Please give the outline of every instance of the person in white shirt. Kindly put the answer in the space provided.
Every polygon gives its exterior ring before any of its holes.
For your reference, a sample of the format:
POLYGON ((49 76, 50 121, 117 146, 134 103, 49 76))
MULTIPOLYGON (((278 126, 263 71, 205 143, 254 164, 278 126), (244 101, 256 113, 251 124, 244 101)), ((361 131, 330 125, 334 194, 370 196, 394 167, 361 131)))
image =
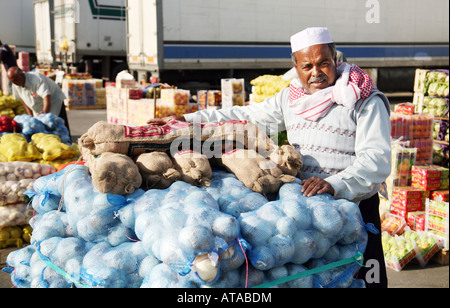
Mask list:
POLYGON ((37 72, 23 72, 19 67, 13 67, 8 70, 8 77, 12 84, 12 91, 15 98, 22 101, 27 113, 32 116, 35 116, 40 114, 51 113, 63 119, 70 134, 69 124, 66 111, 64 105, 65 96, 61 89, 53 80, 46 76, 37 72))
MULTIPOLYGON (((289 143, 295 147, 302 156, 303 164, 300 176, 303 194, 308 197, 318 194, 329 193, 337 199, 346 199, 359 204, 364 222, 373 224, 381 231, 378 190, 389 175, 391 170, 390 121, 390 105, 386 96, 377 89, 368 75, 356 66, 345 63, 337 63, 335 45, 327 28, 309 28, 291 37, 292 57, 298 77, 294 79, 289 87, 261 103, 247 106, 218 110, 206 110, 176 118, 182 121, 221 122, 231 120, 247 120, 267 129, 269 136, 286 129, 289 143)), ((369 234, 369 239, 364 256, 364 261, 377 260, 376 268, 362 268, 358 277, 365 280, 367 287, 387 287, 387 279, 380 234, 369 234)), ((150 120, 147 124, 165 124, 174 117, 150 120)))

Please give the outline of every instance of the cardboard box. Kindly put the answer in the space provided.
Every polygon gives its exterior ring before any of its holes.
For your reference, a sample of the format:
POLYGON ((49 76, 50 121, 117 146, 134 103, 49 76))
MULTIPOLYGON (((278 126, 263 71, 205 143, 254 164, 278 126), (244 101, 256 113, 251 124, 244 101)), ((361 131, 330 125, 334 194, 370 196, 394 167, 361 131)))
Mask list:
POLYGON ((144 99, 134 100, 130 99, 128 102, 127 111, 127 124, 130 125, 143 126, 147 125, 147 121, 155 117, 155 99, 144 99))
POLYGON ((421 188, 425 190, 442 190, 448 188, 448 181, 449 169, 440 166, 432 165, 427 166, 413 166, 411 173, 412 177, 412 186, 421 188))
POLYGON ((395 106, 395 113, 397 113, 407 115, 411 115, 415 113, 415 105, 412 103, 400 103, 395 106))
POLYGON ((161 99, 164 105, 165 104, 186 105, 189 103, 190 93, 191 92, 187 90, 177 89, 161 89, 161 99))
POLYGON ((222 108, 229 108, 235 106, 244 106, 245 102, 245 85, 244 79, 237 79, 231 78, 233 79, 222 79, 221 83, 222 95, 222 108))
POLYGON ((424 191, 420 189, 413 187, 395 187, 394 190, 394 197, 399 197, 403 199, 419 199, 419 200, 423 199, 424 193, 424 191))
POLYGON ((431 192, 431 200, 445 202, 449 202, 449 190, 437 190, 439 191, 435 191, 431 192))
POLYGON ((417 231, 424 231, 425 229, 426 220, 426 216, 424 211, 417 211, 415 212, 411 212, 407 214, 407 218, 406 220, 408 225, 412 230, 417 231))

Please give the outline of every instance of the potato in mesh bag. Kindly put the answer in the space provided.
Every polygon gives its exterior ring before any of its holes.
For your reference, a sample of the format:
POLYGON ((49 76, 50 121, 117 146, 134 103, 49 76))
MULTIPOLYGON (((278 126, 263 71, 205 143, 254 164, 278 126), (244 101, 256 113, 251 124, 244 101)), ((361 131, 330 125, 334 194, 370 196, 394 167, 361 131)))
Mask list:
POLYGON ((161 263, 153 268, 148 275, 146 275, 140 288, 196 288, 199 286, 194 282, 190 281, 187 277, 179 275, 178 273, 174 271, 167 264, 161 263))
POLYGON ((9 162, 16 161, 24 161, 29 162, 37 160, 42 158, 42 155, 39 151, 33 144, 28 142, 24 136, 20 134, 10 134, 0 137, 0 153, 7 158, 9 162))
POLYGON ((210 186, 203 186, 202 188, 210 194, 217 202, 222 212, 229 214, 235 217, 239 217, 240 214, 258 209, 260 207, 269 202, 267 198, 260 194, 253 191, 245 186, 242 182, 238 180, 234 174, 224 171, 214 170, 210 186))
POLYGON ((86 285, 99 288, 138 288, 141 286, 145 276, 159 263, 155 258, 145 252, 140 242, 135 242, 131 243, 124 243, 116 247, 103 243, 98 244, 92 247, 83 258, 80 269, 81 282, 86 285), (151 258, 152 262, 148 262, 151 258))
POLYGON ((0 186, 0 206, 8 205, 9 204, 24 203, 28 202, 25 192, 33 187, 34 179, 23 179, 19 181, 10 181, 2 182, 0 186))
POLYGON ((49 113, 45 114, 41 114, 36 117, 39 121, 43 123, 47 130, 51 133, 60 137, 62 142, 66 144, 70 144, 71 139, 68 128, 65 125, 65 121, 61 118, 53 114, 49 113))
POLYGON ((58 135, 40 133, 36 134, 31 137, 33 143, 42 153, 43 159, 47 161, 53 161, 59 159, 67 159, 72 158, 79 153, 77 145, 69 146, 61 142, 61 139, 58 135))
POLYGON ((48 133, 48 132, 44 124, 36 118, 27 114, 22 114, 24 115, 19 115, 14 117, 14 120, 19 124, 22 129, 22 133, 30 137, 34 134, 39 133, 48 133))
POLYGON ((50 238, 55 237, 65 238, 70 237, 76 237, 77 235, 73 229, 68 225, 67 214, 66 212, 54 210, 47 213, 35 215, 30 221, 30 225, 33 229, 31 240, 31 244, 38 243, 50 238))
POLYGON ((20 204, 8 205, 0 207, 0 228, 18 226, 29 224, 29 220, 33 217, 33 210, 28 208, 27 209, 27 204, 23 203, 18 203, 20 204))
POLYGON ((91 177, 88 172, 83 172, 83 168, 87 170, 86 166, 74 166, 74 172, 68 172, 66 176, 62 177, 67 184, 64 185, 64 204, 66 208, 67 218, 69 226, 83 239, 87 241, 97 243, 106 242, 113 246, 117 246, 125 242, 129 242, 127 229, 117 217, 119 209, 127 205, 127 198, 123 196, 106 194, 101 193, 93 186, 91 177))
POLYGON ((6 261, 6 267, 2 270, 5 272, 11 274, 11 281, 13 285, 17 288, 31 288, 31 260, 36 251, 35 247, 30 245, 22 249, 14 251, 8 254, 6 261))
POLYGON ((239 218, 242 236, 252 247, 249 254, 249 258, 255 268, 261 270, 268 270, 289 263, 301 265, 312 259, 322 258, 334 244, 358 246, 364 252, 367 239, 367 232, 357 205, 348 201, 336 200, 330 196, 325 195, 306 198, 301 194, 301 186, 297 183, 283 184, 279 194, 281 199, 268 203, 256 210, 242 214, 239 218))
POLYGON ((51 268, 48 264, 52 264, 66 273, 75 280, 79 280, 80 274, 80 270, 83 259, 86 254, 95 244, 86 242, 79 238, 73 237, 63 238, 57 237, 53 237, 33 245, 37 248, 36 255, 33 255, 30 261, 30 265, 32 269, 31 274, 31 286, 45 288, 70 288, 73 282, 69 280, 58 272, 51 268), (48 263, 43 263, 44 260, 48 263))
MULTIPOLYGON (((223 269, 231 270, 237 268, 246 261, 237 243, 240 229, 236 219, 232 216, 219 211, 217 203, 211 195, 199 188, 183 182, 177 182, 170 187, 162 200, 151 204, 143 211, 136 214, 135 231, 138 238, 142 240, 143 248, 152 253, 160 260, 171 267, 176 272, 183 275, 189 275, 190 279, 205 283, 211 283, 219 277, 223 269)), ((139 200, 135 206, 139 206, 139 200)))

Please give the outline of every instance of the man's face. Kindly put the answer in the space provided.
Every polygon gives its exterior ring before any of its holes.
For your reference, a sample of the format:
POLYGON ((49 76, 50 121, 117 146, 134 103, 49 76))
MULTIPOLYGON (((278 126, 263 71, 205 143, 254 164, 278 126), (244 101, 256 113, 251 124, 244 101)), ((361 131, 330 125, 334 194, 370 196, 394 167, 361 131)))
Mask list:
POLYGON ((300 80, 305 90, 308 94, 312 94, 318 91, 334 85, 337 77, 336 60, 332 54, 331 48, 327 45, 316 45, 314 46, 308 47, 296 52, 295 56, 297 63, 295 66, 300 80))

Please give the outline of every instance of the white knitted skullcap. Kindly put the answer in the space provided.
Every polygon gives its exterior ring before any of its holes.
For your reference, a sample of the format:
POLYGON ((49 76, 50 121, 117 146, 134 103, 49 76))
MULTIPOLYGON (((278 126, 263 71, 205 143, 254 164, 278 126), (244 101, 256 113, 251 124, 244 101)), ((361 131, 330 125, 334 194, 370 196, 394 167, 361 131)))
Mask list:
POLYGON ((328 28, 320 27, 312 27, 304 30, 296 34, 291 37, 291 43, 292 53, 293 53, 305 48, 316 45, 333 43, 334 42, 329 32, 328 28))

